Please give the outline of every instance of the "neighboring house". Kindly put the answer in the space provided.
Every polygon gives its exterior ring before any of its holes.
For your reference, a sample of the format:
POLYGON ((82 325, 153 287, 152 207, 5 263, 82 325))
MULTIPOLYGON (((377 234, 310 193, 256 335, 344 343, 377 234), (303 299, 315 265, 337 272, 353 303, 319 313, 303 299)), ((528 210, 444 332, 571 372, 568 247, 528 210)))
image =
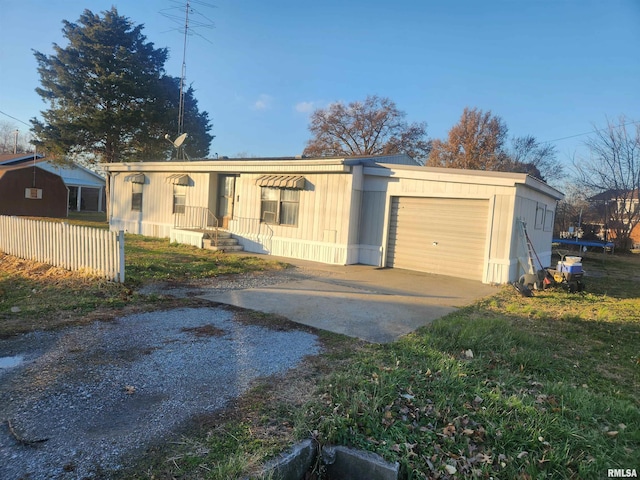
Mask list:
MULTIPOLYGON (((640 210, 640 198, 638 190, 609 190, 593 196, 588 199, 597 215, 603 221, 600 235, 607 240, 615 241, 616 223, 620 227, 630 225, 628 216, 631 214, 636 216, 640 210)), ((636 224, 631 230, 630 234, 631 246, 634 248, 640 248, 640 224, 636 224)))
POLYGON ((503 283, 513 281, 522 274, 521 265, 528 255, 518 228, 518 219, 524 220, 537 254, 546 267, 550 265, 552 232, 557 201, 564 197, 561 193, 537 179, 523 174, 421 167, 406 155, 390 156, 333 158, 226 159, 188 162, 116 163, 101 165, 110 175, 110 227, 203 247, 203 233, 176 227, 190 211, 207 211, 216 216, 219 225, 232 234, 247 251, 335 264, 361 264, 394 267, 479 280, 485 283, 503 283))
POLYGON ((106 182, 103 177, 87 168, 75 163, 59 165, 45 159, 43 155, 37 154, 34 160, 34 154, 5 154, 0 156, 0 165, 33 165, 34 163, 43 169, 59 175, 63 180, 69 191, 68 199, 70 211, 88 211, 101 212, 105 210, 105 186, 106 182))
POLYGON ((60 176, 33 165, 20 164, 16 165, 0 165, 0 215, 63 217, 67 217, 68 190, 60 176))

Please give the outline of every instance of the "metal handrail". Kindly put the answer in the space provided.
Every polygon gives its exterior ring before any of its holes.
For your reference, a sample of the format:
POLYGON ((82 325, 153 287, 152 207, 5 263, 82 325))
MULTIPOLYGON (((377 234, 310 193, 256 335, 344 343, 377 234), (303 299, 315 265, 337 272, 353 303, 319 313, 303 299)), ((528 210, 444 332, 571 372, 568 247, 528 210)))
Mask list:
POLYGON ((174 214, 174 228, 179 229, 195 230, 202 231, 208 238, 212 240, 213 246, 218 246, 218 235, 219 223, 217 217, 206 207, 188 206, 184 206, 184 212, 174 214))

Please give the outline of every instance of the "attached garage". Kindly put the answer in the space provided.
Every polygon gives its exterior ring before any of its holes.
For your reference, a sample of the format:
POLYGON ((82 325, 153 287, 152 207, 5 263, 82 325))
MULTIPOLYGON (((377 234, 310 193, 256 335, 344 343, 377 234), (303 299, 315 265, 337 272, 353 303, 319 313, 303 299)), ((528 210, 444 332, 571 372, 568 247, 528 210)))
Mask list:
POLYGON ((383 164, 374 167, 364 166, 362 203, 359 221, 359 263, 411 270, 474 280, 492 284, 501 284, 517 280, 524 272, 528 253, 519 230, 520 221, 527 224, 527 232, 544 267, 550 265, 552 233, 556 204, 563 194, 544 183, 525 174, 383 164))
POLYGON ((483 276, 483 268, 488 235, 487 222, 489 207, 489 201, 480 199, 401 197, 392 197, 388 238, 387 267, 401 268, 437 274, 448 275, 482 281, 483 276))

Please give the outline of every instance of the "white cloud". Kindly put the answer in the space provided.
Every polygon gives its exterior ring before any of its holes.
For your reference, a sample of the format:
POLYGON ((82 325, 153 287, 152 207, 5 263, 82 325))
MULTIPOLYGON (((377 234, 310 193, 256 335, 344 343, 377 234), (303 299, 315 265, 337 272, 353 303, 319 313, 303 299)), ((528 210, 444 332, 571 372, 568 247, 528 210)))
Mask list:
POLYGON ((297 103, 295 106, 295 110, 300 113, 308 113, 312 112, 315 108, 314 102, 312 101, 304 101, 297 103))
POLYGON ((265 94, 261 94, 258 98, 253 105, 254 110, 265 110, 271 107, 272 101, 273 103, 273 99, 274 98, 269 95, 265 94))

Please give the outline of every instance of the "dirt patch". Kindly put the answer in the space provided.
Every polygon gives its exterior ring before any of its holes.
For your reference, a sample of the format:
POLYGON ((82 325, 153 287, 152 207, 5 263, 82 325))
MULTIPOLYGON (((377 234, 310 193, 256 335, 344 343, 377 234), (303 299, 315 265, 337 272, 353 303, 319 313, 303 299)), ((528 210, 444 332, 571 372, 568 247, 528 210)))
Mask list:
POLYGON ((220 337, 225 335, 227 333, 223 330, 211 324, 208 324, 195 327, 183 327, 180 331, 190 333, 197 337, 220 337))

